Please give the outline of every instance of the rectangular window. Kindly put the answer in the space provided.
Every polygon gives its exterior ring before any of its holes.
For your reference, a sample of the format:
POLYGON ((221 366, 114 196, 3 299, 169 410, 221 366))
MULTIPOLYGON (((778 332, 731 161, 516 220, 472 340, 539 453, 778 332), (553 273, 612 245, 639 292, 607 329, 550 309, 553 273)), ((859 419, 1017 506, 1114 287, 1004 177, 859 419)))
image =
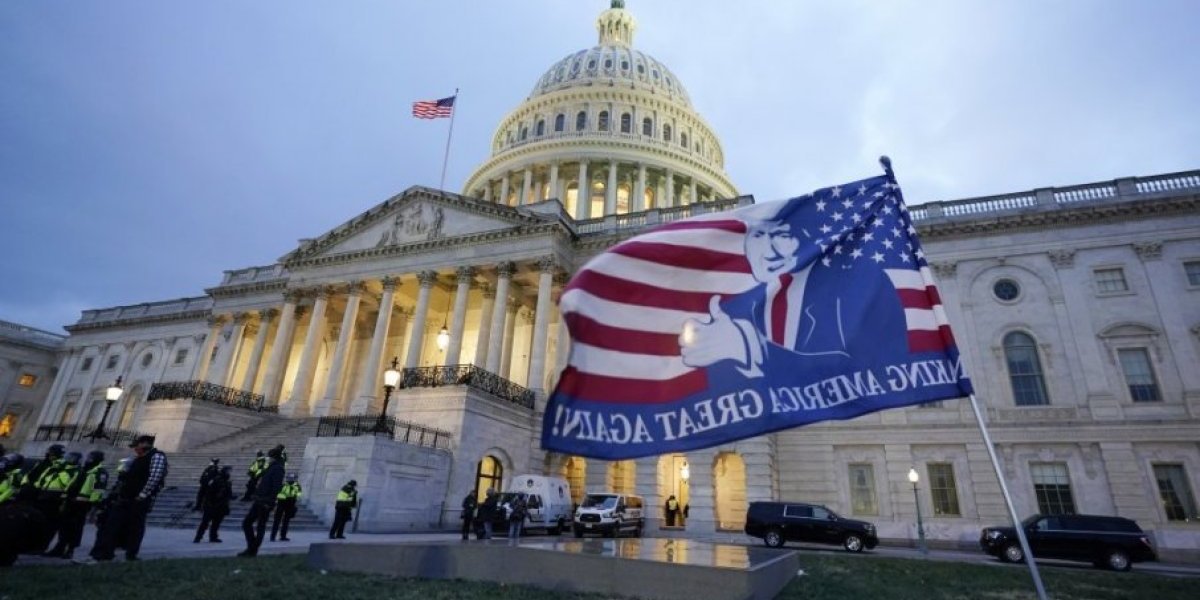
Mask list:
POLYGON ((1075 509, 1070 484, 1068 469, 1065 463, 1031 463, 1030 469, 1039 512, 1046 515, 1075 514, 1075 509))
POLYGON ((83 371, 89 371, 93 363, 93 357, 84 357, 80 370, 83 371))
POLYGON ((174 365, 179 365, 183 364, 186 360, 188 355, 188 349, 181 349, 176 352, 174 360, 174 365))
POLYGON ((949 463, 929 463, 927 467, 930 483, 930 489, 934 516, 961 516, 957 494, 953 465, 949 463))
POLYGON ((15 430, 18 418, 16 414, 10 413, 6 413, 0 419, 0 437, 11 437, 15 430))
POLYGON ((116 368, 119 361, 120 357, 119 355, 112 355, 108 357, 105 368, 107 370, 111 370, 116 368))
POLYGON ((1103 293, 1112 293, 1128 291, 1128 286, 1124 275, 1123 268, 1111 268, 1097 269, 1094 273, 1098 292, 1103 293))
POLYGON ((1195 260, 1193 261, 1188 261, 1184 263, 1184 268, 1187 280, 1189 286, 1197 287, 1200 286, 1200 260, 1195 260))
POLYGON ((1196 504, 1187 477, 1184 467, 1179 464, 1156 464, 1153 468, 1165 514, 1169 521, 1183 521, 1194 520, 1198 518, 1196 504))
POLYGON ((1118 357, 1130 394, 1131 399, 1135 402, 1156 402, 1161 401, 1161 395, 1150 363, 1148 351, 1144 348, 1118 349, 1118 357))
POLYGON ((848 468, 850 484, 851 503, 852 513, 858 515, 878 515, 878 507, 875 490, 875 482, 872 464, 850 464, 848 468))
POLYGON ((19 386, 28 388, 32 387, 36 384, 38 377, 35 375, 27 373, 23 373, 19 378, 18 383, 19 386))

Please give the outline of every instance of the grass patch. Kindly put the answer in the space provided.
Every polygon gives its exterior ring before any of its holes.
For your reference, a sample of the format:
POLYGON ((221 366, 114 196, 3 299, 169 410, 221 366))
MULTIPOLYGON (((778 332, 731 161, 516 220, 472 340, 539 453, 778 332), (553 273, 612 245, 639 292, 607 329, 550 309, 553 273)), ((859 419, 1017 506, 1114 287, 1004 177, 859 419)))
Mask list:
MULTIPOLYGON (((303 555, 263 556, 253 560, 230 558, 152 560, 89 566, 27 566, 0 571, 0 600, 77 600, 81 598, 167 598, 197 600, 294 600, 311 597, 326 600, 381 599, 396 600, 550 600, 581 599, 599 600, 606 596, 555 592, 526 587, 474 582, 403 579, 372 575, 333 573, 323 574, 306 568, 303 555)), ((862 556, 801 554, 801 562, 806 575, 793 581, 779 597, 788 600, 844 600, 848 598, 945 600, 1020 600, 1036 598, 1026 569, 1022 568, 862 556)), ((1197 580, 1130 573, 1109 573, 1085 569, 1043 567, 1042 571, 1049 593, 1056 600, 1109 600, 1139 598, 1194 600, 1197 580)))

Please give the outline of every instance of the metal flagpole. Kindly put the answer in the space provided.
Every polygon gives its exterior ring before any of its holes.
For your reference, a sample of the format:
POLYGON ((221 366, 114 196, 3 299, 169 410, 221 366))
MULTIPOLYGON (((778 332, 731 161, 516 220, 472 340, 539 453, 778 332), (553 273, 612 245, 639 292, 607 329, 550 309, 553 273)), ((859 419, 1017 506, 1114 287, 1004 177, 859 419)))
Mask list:
POLYGON ((448 161, 454 121, 457 111, 457 97, 459 90, 457 87, 454 94, 454 104, 451 111, 451 120, 449 126, 449 130, 445 150, 440 182, 438 187, 439 191, 444 191, 444 184, 448 161))
POLYGON ((1047 600, 1047 595, 1027 539, 1007 486, 992 442, 981 413, 975 394, 971 393, 969 397, 977 422, 994 469, 1017 536, 1036 588, 1039 600, 1047 600))
MULTIPOLYGON (((969 397, 977 422, 995 472, 1018 539, 1033 579, 1039 600, 1047 600, 1047 595, 1027 539, 1006 484, 997 456, 974 393, 971 393, 969 397)), ((899 195, 899 191, 890 158, 882 155, 879 160, 884 169, 886 176, 899 195)))

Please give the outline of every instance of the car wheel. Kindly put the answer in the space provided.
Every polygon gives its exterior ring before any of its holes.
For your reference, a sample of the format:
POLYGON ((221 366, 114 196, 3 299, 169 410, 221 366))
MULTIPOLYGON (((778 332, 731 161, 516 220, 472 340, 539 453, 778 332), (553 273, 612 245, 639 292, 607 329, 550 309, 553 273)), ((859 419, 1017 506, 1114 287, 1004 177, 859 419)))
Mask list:
POLYGON ((846 550, 850 552, 861 552, 865 548, 861 537, 855 534, 849 534, 844 538, 843 545, 846 550))
POLYGON ((764 542, 768 547, 777 548, 783 547, 784 543, 784 539, 781 531, 777 529, 770 529, 764 534, 763 538, 764 542))
POLYGON ((1131 567, 1131 562, 1127 553, 1122 550, 1114 549, 1107 552, 1105 555, 1104 565, 1109 569, 1116 571, 1128 571, 1131 567))
POLYGON ((1011 543, 1003 548, 1001 556, 1002 559, 1007 562, 1018 563, 1024 560, 1024 554, 1019 544, 1015 543, 1011 543))

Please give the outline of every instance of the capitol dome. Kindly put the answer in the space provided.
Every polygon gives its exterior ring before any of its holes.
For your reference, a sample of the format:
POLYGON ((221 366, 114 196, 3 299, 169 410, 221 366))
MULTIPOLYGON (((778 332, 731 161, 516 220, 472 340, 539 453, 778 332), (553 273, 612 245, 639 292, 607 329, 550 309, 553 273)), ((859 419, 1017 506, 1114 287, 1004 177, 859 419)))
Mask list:
POLYGON ((573 218, 581 220, 735 197, 737 192, 724 171, 724 158, 720 141, 694 108, 682 83, 664 64, 632 46, 637 22, 621 0, 615 0, 597 19, 598 45, 570 54, 553 64, 537 81, 527 99, 500 122, 492 139, 492 156, 475 170, 464 186, 464 194, 514 206, 558 198, 573 218))

